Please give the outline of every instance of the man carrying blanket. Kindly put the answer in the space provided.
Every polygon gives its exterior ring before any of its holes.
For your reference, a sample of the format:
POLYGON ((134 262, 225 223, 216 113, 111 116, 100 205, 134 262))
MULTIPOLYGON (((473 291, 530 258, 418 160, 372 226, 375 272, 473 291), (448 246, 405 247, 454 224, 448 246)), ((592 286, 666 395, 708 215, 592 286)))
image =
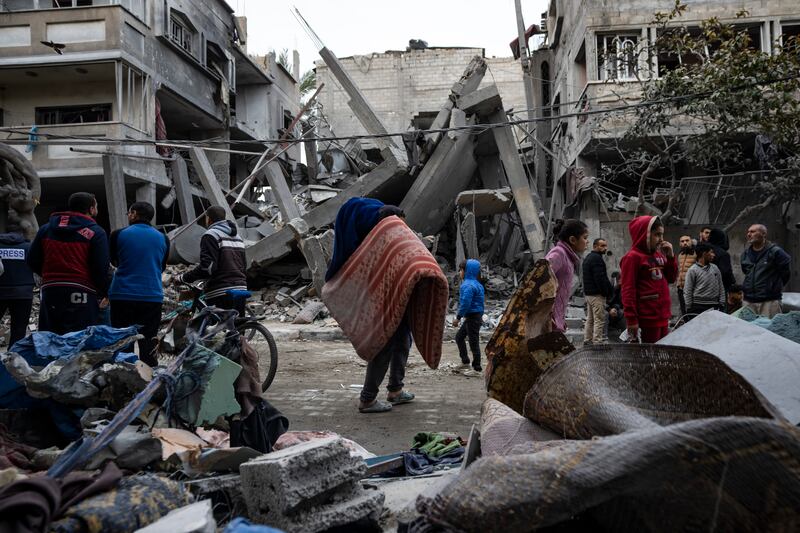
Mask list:
POLYGON ((359 411, 363 413, 390 412, 391 406, 411 402, 415 396, 404 389, 403 379, 413 336, 419 350, 430 367, 437 368, 441 354, 441 346, 448 295, 448 283, 438 264, 415 234, 405 224, 403 211, 374 199, 354 198, 342 205, 335 222, 334 250, 323 290, 323 298, 330 311, 352 343, 358 355, 368 362, 364 386, 360 398, 359 411), (388 369, 389 373, 387 401, 377 400, 379 389, 388 369))

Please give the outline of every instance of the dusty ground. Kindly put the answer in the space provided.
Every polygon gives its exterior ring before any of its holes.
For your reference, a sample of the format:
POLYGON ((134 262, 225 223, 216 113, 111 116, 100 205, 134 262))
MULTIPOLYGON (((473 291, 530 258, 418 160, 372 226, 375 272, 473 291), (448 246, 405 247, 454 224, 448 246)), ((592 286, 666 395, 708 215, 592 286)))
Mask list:
MULTIPOLYGON (((409 449, 415 434, 420 431, 447 431, 456 433, 466 439, 473 423, 479 422, 480 407, 485 397, 482 377, 467 377, 453 371, 460 362, 454 342, 446 342, 439 370, 429 369, 416 350, 412 349, 405 381, 406 389, 416 394, 415 402, 395 407, 390 413, 362 414, 357 411, 358 397, 365 373, 365 364, 355 353, 348 342, 335 342, 287 341, 278 343, 279 367, 276 378, 264 396, 289 418, 291 430, 331 430, 357 442, 375 454, 392 453, 409 449)), ((385 379, 380 398, 385 399, 385 379)))

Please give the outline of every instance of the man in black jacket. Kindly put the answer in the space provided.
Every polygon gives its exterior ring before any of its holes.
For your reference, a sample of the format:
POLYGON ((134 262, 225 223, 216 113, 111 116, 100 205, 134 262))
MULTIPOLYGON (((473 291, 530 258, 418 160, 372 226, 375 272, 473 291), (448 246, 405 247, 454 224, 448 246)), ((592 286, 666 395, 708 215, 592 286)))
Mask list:
POLYGON ((9 343, 9 347, 19 340, 25 337, 32 307, 34 281, 33 274, 28 265, 27 260, 30 248, 30 241, 26 240, 20 228, 10 228, 9 233, 0 234, 0 260, 4 261, 5 272, 0 272, 0 320, 8 309, 10 315, 11 327, 9 343))
POLYGON ((715 257, 712 263, 718 267, 722 276, 723 285, 727 294, 731 286, 736 283, 732 267, 731 257, 729 253, 729 241, 728 237, 724 231, 720 229, 715 228, 711 229, 708 242, 712 247, 715 257))
POLYGON ((180 278, 180 282, 189 284, 199 280, 207 280, 204 287, 205 300, 208 305, 224 309, 236 309, 242 317, 245 309, 245 299, 233 296, 230 291, 247 291, 245 248, 243 241, 234 222, 226 220, 224 208, 217 206, 208 207, 205 216, 205 226, 207 230, 201 239, 201 262, 192 270, 183 274, 180 278))
POLYGON ((583 274, 583 286, 586 303, 586 311, 587 315, 584 334, 584 344, 602 344, 607 342, 606 331, 607 320, 606 301, 613 294, 613 288, 608 279, 606 265, 603 257, 606 253, 608 248, 607 242, 603 239, 594 239, 592 251, 584 259, 582 268, 583 274))
POLYGON ((743 284, 744 301, 743 305, 753 310, 756 314, 770 318, 782 312, 781 304, 783 288, 790 278, 791 272, 791 256, 776 244, 767 240, 767 227, 758 223, 749 227, 747 233, 748 247, 742 255, 741 260, 742 270, 745 276, 743 284))

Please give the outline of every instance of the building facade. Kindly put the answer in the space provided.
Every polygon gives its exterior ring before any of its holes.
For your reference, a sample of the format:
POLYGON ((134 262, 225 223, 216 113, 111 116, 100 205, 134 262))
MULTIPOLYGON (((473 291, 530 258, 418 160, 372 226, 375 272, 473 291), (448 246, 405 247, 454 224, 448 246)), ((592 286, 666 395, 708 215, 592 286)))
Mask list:
MULTIPOLYGON (((246 21, 237 18, 224 0, 0 0, 0 125, 49 142, 41 145, 16 145, 31 160, 42 180, 42 199, 37 215, 41 222, 53 210, 63 208, 67 194, 80 190, 92 191, 116 210, 137 198, 159 203, 174 187, 169 159, 187 157, 185 146, 156 147, 149 141, 166 140, 214 141, 217 148, 260 153, 264 148, 258 139, 277 138, 287 116, 296 115, 299 105, 295 79, 282 68, 266 68, 246 53, 246 21), (119 155, 125 199, 111 198, 101 153, 108 151, 119 155), (89 146, 79 142, 85 138, 120 142, 89 146)), ((232 186, 252 169, 254 155, 209 151, 205 152, 223 189, 232 186)), ((194 182, 191 162, 187 159, 194 201, 200 209, 205 192, 194 182)), ((171 209, 161 207, 157 216, 162 222, 178 222, 171 209)), ((299 160, 299 148, 290 149, 283 157, 289 167, 299 160)))
MULTIPOLYGON (((542 196, 549 198, 552 214, 566 213, 586 219, 593 234, 597 235, 616 224, 623 228, 632 215, 624 212, 604 215, 595 198, 575 199, 575 173, 597 178, 626 197, 636 196, 638 182, 632 179, 625 180, 607 171, 618 163, 619 153, 612 148, 631 124, 618 114, 603 114, 602 110, 640 102, 642 79, 649 79, 672 67, 678 58, 639 53, 657 38, 657 29, 653 22, 656 12, 668 10, 671 6, 652 0, 627 0, 611 4, 601 0, 552 0, 542 19, 547 31, 546 41, 530 55, 536 113, 536 174, 542 196), (581 115, 586 111, 599 113, 581 115)), ((769 53, 786 37, 800 34, 800 4, 791 0, 752 2, 724 0, 687 1, 687 11, 674 22, 691 31, 712 16, 747 31, 752 46, 769 53)), ((687 230, 706 224, 723 226, 731 222, 747 203, 746 195, 730 193, 723 197, 719 188, 693 179, 709 172, 687 166, 680 169, 680 187, 685 196, 677 214, 687 230)), ((800 209, 790 205, 760 214, 760 219, 768 223, 775 239, 785 244, 795 258, 796 286, 800 234, 795 226, 800 209)), ((626 232, 617 228, 610 237, 617 237, 612 245, 620 252, 628 245, 626 232)), ((730 249, 736 264, 742 247, 743 227, 733 228, 738 247, 730 249)), ((691 123, 678 123, 677 134, 690 132, 691 123)), ((646 201, 655 203, 658 190, 648 189, 646 201)), ((744 144, 751 150, 752 140, 744 144)))
MULTIPOLYGON (((389 132, 401 132, 412 128, 427 129, 446 100, 454 83, 459 79, 472 58, 477 55, 483 57, 483 48, 453 48, 428 48, 420 50, 392 51, 340 58, 341 62, 389 132)), ((338 136, 361 135, 367 133, 348 105, 349 99, 323 61, 316 61, 317 85, 326 84, 319 97, 332 133, 338 136)), ((510 58, 485 58, 488 68, 481 86, 496 83, 506 109, 522 111, 526 108, 520 61, 510 58)), ((368 139, 361 146, 366 150, 376 148, 368 139)))

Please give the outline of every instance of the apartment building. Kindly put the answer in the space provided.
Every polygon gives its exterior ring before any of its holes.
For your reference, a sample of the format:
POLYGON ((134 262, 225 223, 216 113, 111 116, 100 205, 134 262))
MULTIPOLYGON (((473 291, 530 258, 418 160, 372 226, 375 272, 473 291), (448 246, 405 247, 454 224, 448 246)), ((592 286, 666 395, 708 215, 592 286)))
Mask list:
MULTIPOLYGON (((626 226, 630 213, 605 213, 595 197, 586 194, 583 201, 576 197, 575 174, 597 177, 628 197, 637 195, 637 180, 625 180, 607 171, 618 162, 619 152, 614 149, 614 141, 622 136, 630 125, 620 114, 581 114, 586 111, 600 111, 640 101, 641 79, 649 79, 673 67, 680 58, 638 53, 656 40, 657 29, 653 23, 656 12, 669 10, 672 4, 650 0, 624 0, 612 3, 600 0, 551 0, 542 22, 547 32, 545 42, 530 55, 537 119, 536 174, 542 196, 549 199, 553 213, 559 216, 580 216, 589 222, 592 233, 612 239, 612 248, 623 251, 628 243, 626 226)), ((768 53, 786 37, 800 34, 800 3, 793 0, 754 2, 723 0, 687 0, 687 11, 674 22, 692 30, 709 18, 716 17, 748 32, 752 46, 768 53)), ((709 172, 687 166, 680 169, 684 199, 677 214, 685 223, 674 232, 688 232, 691 226, 708 224, 722 226, 729 223, 751 199, 741 192, 722 195, 716 181, 692 180, 709 172)), ((794 224, 771 227, 776 239, 791 248, 800 240, 794 224)), ((743 230, 738 228, 731 233, 734 261, 744 245, 743 230)), ((771 223, 786 222, 787 206, 777 212, 762 212, 762 219, 771 223)), ((752 155, 755 131, 744 144, 745 148, 752 155)), ((676 134, 688 131, 692 124, 680 123, 676 134)), ((648 188, 646 200, 655 203, 655 191, 648 188)), ((617 267, 618 256, 611 261, 617 267)))
MULTIPOLYGON (((67 194, 84 189, 106 200, 109 227, 120 225, 127 204, 139 198, 171 206, 158 208, 159 223, 182 222, 169 202, 174 185, 175 158, 186 160, 194 206, 201 210, 206 192, 198 186, 185 147, 156 146, 138 141, 172 140, 213 141, 219 150, 205 152, 222 189, 228 189, 249 174, 257 155, 265 149, 258 139, 277 138, 300 108, 295 76, 275 62, 254 59, 246 53, 246 20, 237 18, 224 0, 0 0, 0 126, 30 133, 32 139, 49 140, 47 145, 16 146, 30 159, 42 178, 42 202, 36 216, 42 221, 52 210, 62 208, 67 194), (112 177, 104 166, 102 150, 120 155, 112 177), (85 138, 114 141, 102 146, 81 144, 85 138)), ((299 148, 291 148, 281 157, 290 171, 299 159, 299 148)))

